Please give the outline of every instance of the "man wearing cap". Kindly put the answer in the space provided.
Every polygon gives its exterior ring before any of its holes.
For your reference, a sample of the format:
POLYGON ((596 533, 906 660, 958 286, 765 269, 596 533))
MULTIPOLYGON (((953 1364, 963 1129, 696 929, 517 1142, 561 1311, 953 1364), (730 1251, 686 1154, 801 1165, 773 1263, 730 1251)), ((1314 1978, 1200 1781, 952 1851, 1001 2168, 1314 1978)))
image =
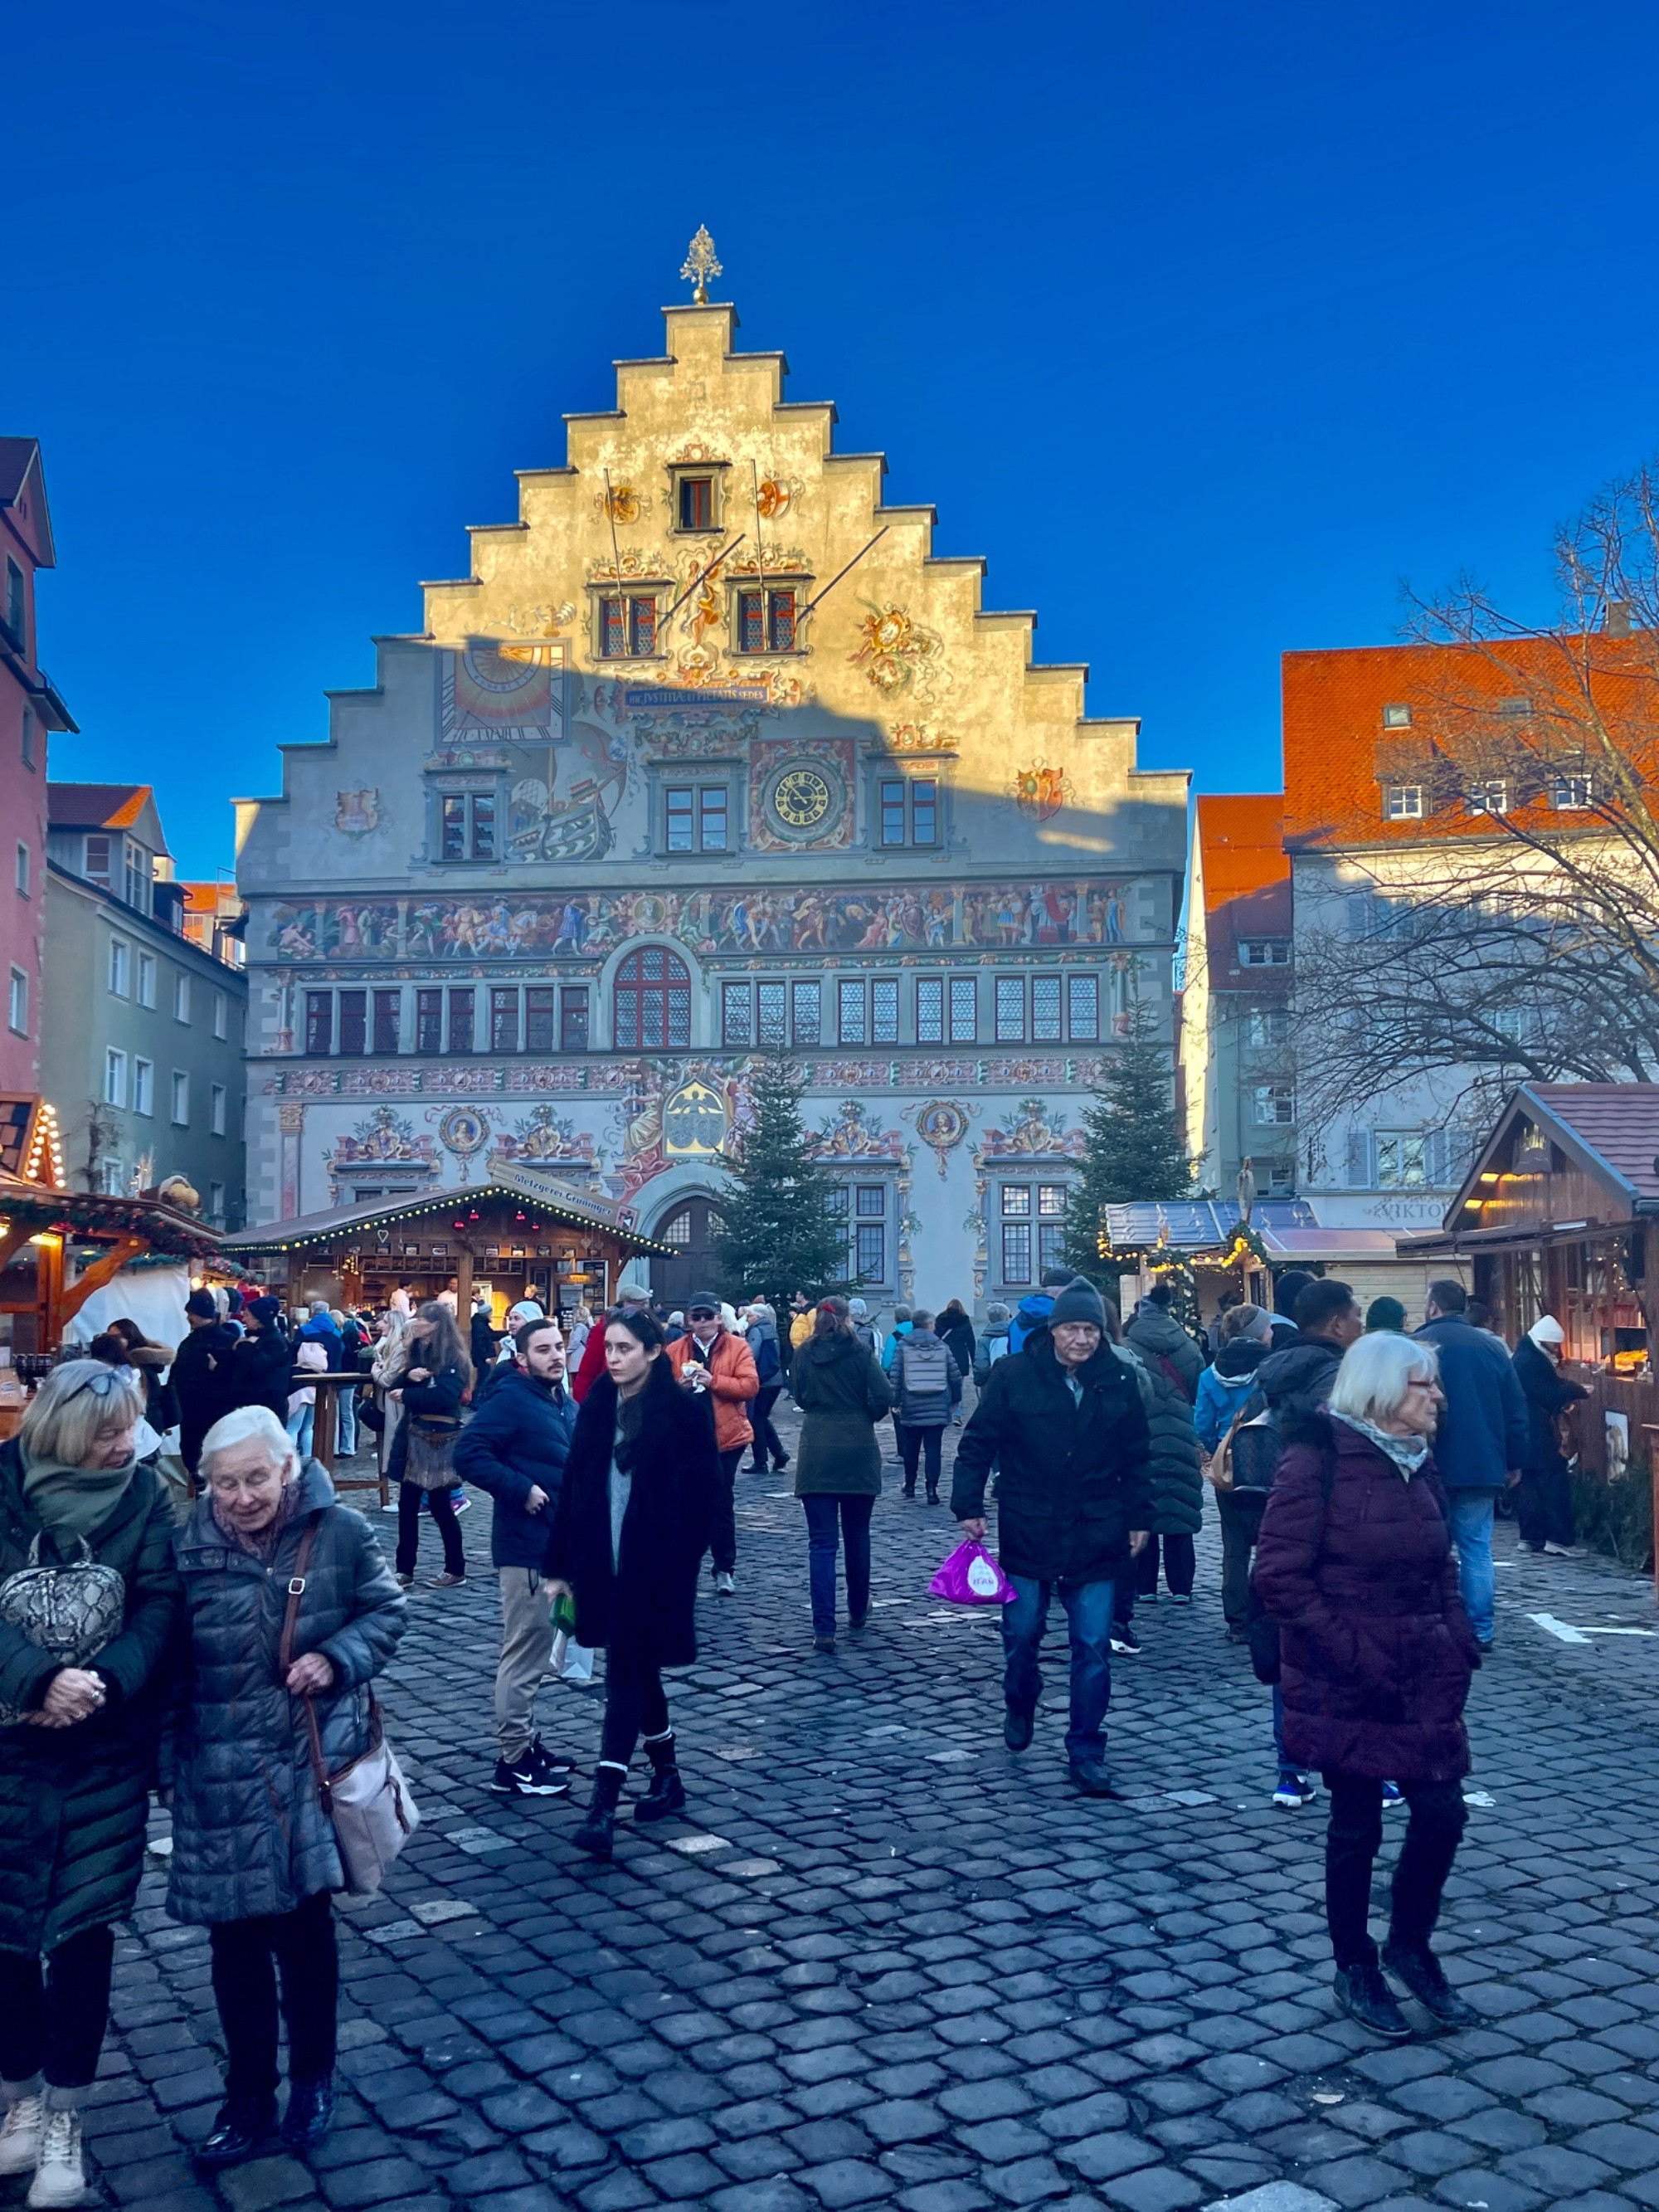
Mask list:
POLYGON ((650 1291, 635 1283, 618 1285, 617 1306, 592 1326, 570 1390, 579 1406, 583 1403, 594 1382, 606 1371, 605 1352, 605 1322, 616 1316, 649 1310, 651 1300, 650 1291))
POLYGON ((1528 1406, 1528 1433, 1522 1461, 1516 1508, 1520 1535, 1530 1551, 1557 1556, 1572 1556, 1576 1532, 1570 1479, 1558 1431, 1558 1418, 1571 1405, 1588 1396, 1586 1388, 1559 1373, 1565 1338, 1563 1326, 1547 1313, 1534 1322, 1513 1354, 1513 1366, 1528 1406))
POLYGON ((714 1585, 718 1595, 733 1595, 736 1544, 733 1494, 736 1471, 744 1447, 753 1442, 754 1431, 745 1408, 758 1395, 759 1382, 754 1355, 744 1340, 724 1324, 717 1298, 700 1293, 690 1300, 685 1311, 689 1333, 667 1346, 667 1357, 678 1379, 694 1390, 708 1392, 712 1403, 721 1481, 712 1508, 710 1544, 714 1585))
POLYGON ((192 1291, 185 1304, 189 1334, 174 1355, 171 1377, 179 1407, 180 1455, 190 1474, 196 1474, 201 1443, 210 1427, 237 1404, 232 1355, 240 1334, 219 1316, 216 1299, 210 1290, 192 1291))
POLYGON ((281 1326, 281 1304, 276 1297, 267 1293, 252 1299, 245 1310, 246 1333, 235 1346, 232 1357, 235 1408, 264 1405, 286 1427, 294 1362, 294 1349, 281 1326))
POLYGON ((1104 1762, 1115 1583, 1146 1542, 1150 1515, 1148 1421, 1134 1376, 1108 1343, 1105 1304, 1093 1286, 1079 1278, 1058 1292, 1045 1325, 1030 1332, 1020 1352, 996 1361, 957 1449, 951 1506, 967 1536, 985 1538, 984 1495, 990 1468, 999 1463, 999 1559, 1017 1594, 1001 1610, 1005 1657, 1005 1741, 1016 1752, 1030 1745, 1042 1683, 1038 1658, 1051 1598, 1057 1595, 1066 1616, 1071 1654, 1070 1718, 1065 1743, 1073 1781, 1088 1796, 1115 1795, 1104 1762))

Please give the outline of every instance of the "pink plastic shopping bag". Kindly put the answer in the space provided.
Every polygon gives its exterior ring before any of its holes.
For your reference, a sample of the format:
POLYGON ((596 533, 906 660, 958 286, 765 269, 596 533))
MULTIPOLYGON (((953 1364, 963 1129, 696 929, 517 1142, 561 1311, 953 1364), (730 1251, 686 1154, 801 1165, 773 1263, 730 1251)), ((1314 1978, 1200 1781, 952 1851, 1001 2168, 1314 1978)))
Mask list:
POLYGON ((994 1559, 980 1542, 971 1540, 964 1541, 944 1561, 930 1583, 930 1595, 954 1603, 975 1606, 1002 1604, 1011 1601, 1017 1594, 994 1559))

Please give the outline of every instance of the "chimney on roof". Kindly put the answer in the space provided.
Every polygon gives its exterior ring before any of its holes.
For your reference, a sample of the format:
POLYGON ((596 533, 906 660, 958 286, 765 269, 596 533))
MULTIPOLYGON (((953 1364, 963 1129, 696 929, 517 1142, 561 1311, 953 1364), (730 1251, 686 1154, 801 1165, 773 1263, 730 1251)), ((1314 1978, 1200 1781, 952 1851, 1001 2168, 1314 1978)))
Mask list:
POLYGON ((1633 626, 1631 606, 1628 602, 1614 600, 1607 604, 1604 621, 1604 634, 1609 637, 1620 638, 1627 637, 1632 634, 1633 626))

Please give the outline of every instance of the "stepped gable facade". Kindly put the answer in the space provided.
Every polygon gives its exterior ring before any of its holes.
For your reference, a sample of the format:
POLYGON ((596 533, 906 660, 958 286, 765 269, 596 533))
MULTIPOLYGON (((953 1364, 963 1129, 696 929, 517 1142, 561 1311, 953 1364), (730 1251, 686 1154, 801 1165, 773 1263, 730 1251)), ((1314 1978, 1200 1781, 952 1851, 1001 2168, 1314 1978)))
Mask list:
MULTIPOLYGON (((652 1262, 671 1299, 708 1276, 721 1154, 742 1138, 757 1054, 782 1047, 809 1072, 808 1118, 845 1197, 849 1257, 872 1304, 1023 1294, 1055 1246, 1086 1093, 1138 1000, 1170 1036, 1172 955, 1186 848, 1187 775, 1136 769, 1137 721, 1084 717, 1085 667, 1032 664, 1033 615, 983 609, 981 560, 935 556, 932 508, 883 505, 883 458, 833 452, 834 407, 785 400, 782 356, 737 351, 732 307, 670 307, 664 356, 619 363, 615 410, 568 417, 567 463, 520 473, 518 520, 472 531, 471 574, 426 586, 423 632, 378 639, 376 684, 331 696, 329 741, 286 746, 281 795, 241 802, 238 887, 248 909, 250 1218, 261 1222, 483 1176, 492 1158, 550 1173, 619 1203, 680 1257, 652 1262)), ((534 1279, 533 1252, 501 1268, 534 1279)))

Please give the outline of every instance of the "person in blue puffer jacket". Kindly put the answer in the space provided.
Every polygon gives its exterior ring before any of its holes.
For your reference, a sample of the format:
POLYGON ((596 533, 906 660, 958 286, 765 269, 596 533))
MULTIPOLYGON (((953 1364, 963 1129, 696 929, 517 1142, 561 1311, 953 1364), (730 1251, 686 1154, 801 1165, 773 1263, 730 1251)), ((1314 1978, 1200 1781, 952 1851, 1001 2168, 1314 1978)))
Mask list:
POLYGON ((1020 1300, 1008 1330, 1007 1351, 1010 1355, 1018 1354, 1030 1337, 1048 1327, 1055 1298, 1073 1280, 1073 1270, 1055 1266, 1043 1271, 1039 1291, 1020 1300))

